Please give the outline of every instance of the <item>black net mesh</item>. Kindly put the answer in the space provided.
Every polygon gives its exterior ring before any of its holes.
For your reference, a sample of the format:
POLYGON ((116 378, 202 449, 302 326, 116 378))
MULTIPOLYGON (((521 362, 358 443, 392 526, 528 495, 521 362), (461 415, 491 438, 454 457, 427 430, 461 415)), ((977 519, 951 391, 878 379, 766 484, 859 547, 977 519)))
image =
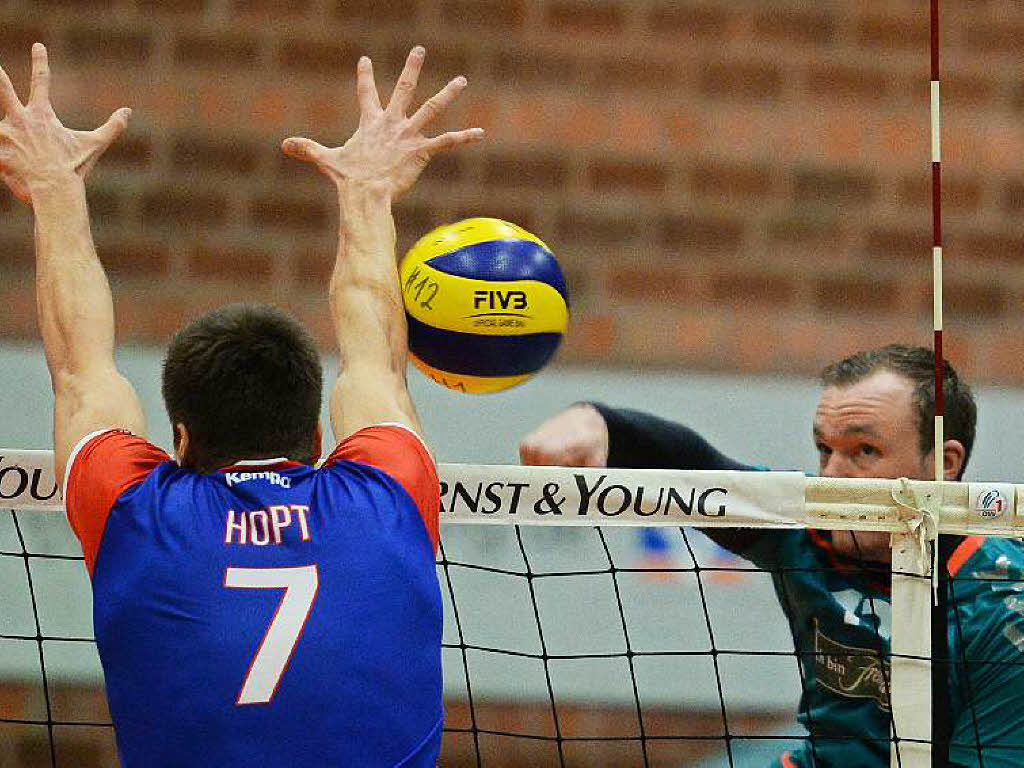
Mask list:
MULTIPOLYGON (((883 643, 869 653, 823 645, 797 649, 779 601, 786 602, 786 569, 758 570, 691 530, 448 525, 444 528, 437 566, 445 605, 444 657, 447 712, 441 766, 727 766, 766 767, 786 754, 836 741, 854 742, 852 735, 809 734, 799 722, 802 667, 836 672, 826 685, 868 675, 876 684, 862 689, 887 700, 890 681, 883 643)), ((74 540, 60 513, 7 512, 0 523, 0 766, 116 766, 113 732, 102 691, 102 675, 92 635, 89 580, 74 540)), ((976 590, 979 580, 991 579, 1006 596, 1000 598, 1011 610, 1024 611, 1024 582, 1009 563, 1002 572, 958 574, 976 590)), ((1021 660, 972 658, 960 648, 958 695, 973 697, 972 682, 995 680, 986 672, 1021 660)), ((1024 637, 1001 625, 991 632, 1024 650, 1024 637)), ((974 618, 967 609, 955 612, 961 636, 974 618)), ((984 728, 969 729, 974 754, 980 754, 984 728)), ((862 612, 881 617, 884 609, 869 602, 862 612)), ((966 764, 999 766, 1016 764, 980 759, 966 764)), ((971 723, 986 715, 979 707, 971 723)))

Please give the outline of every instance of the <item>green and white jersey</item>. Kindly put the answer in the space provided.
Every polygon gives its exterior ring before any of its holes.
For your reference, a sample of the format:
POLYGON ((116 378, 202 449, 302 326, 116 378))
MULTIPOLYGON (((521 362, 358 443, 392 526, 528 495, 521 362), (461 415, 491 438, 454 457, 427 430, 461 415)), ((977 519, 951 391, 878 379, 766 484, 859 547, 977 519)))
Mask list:
POLYGON ((878 768, 889 765, 890 738, 889 656, 891 633, 891 607, 888 583, 890 571, 887 564, 856 562, 841 557, 833 550, 829 532, 805 530, 770 533, 758 537, 750 548, 736 552, 772 574, 776 595, 789 622, 802 679, 802 693, 797 717, 810 734, 801 751, 781 758, 782 766, 853 768, 878 768))
MULTIPOLYGON (((889 706, 891 621, 889 565, 854 561, 834 552, 828 532, 809 530, 764 535, 740 554, 772 574, 776 594, 789 621, 803 681, 798 718, 810 734, 800 751, 781 756, 776 765, 788 768, 878 768, 889 765, 891 711, 889 706)), ((992 768, 1018 768, 1024 764, 1024 710, 1019 706, 1024 693, 1024 546, 1020 541, 969 537, 958 548, 948 562, 953 577, 948 625, 950 650, 954 660, 950 681, 953 735, 950 758, 951 765, 992 768)))
MULTIPOLYGON (((889 665, 891 632, 890 564, 867 563, 843 557, 833 550, 830 533, 815 530, 769 532, 747 529, 708 529, 704 532, 722 546, 773 572, 775 591, 788 620, 800 664, 803 691, 798 717, 810 734, 798 752, 780 756, 773 765, 792 768, 888 768, 890 759, 889 665)), ((951 710, 953 729, 950 764, 967 768, 1024 768, 1024 544, 1017 540, 971 537, 963 540, 947 562, 952 579, 948 618, 949 645, 953 661, 950 672, 951 710)), ((609 428, 609 467, 751 470, 757 467, 726 457, 691 428, 642 412, 594 404, 609 428)))
POLYGON ((1018 768, 1024 765, 1024 601, 1024 545, 1019 540, 971 537, 964 541, 950 559, 949 569, 952 576, 949 624, 949 642, 954 661, 950 682, 954 730, 950 752, 950 763, 988 768, 1018 768))

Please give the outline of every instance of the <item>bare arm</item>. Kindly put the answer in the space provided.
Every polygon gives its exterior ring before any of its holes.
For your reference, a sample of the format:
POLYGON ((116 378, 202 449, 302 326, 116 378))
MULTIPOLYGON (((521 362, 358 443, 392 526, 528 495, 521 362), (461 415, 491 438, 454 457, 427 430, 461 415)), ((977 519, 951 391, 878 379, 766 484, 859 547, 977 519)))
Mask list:
POLYGON ((340 209, 340 226, 337 258, 330 285, 330 305, 341 355, 341 369, 331 395, 332 428, 338 441, 369 424, 399 422, 419 432, 421 427, 407 388, 407 327, 396 266, 394 222, 390 204, 410 187, 436 152, 481 139, 482 130, 472 129, 426 138, 422 131, 466 86, 465 78, 455 78, 410 117, 406 117, 425 54, 420 46, 411 51, 387 108, 381 106, 369 58, 361 58, 358 65, 359 128, 342 147, 329 149, 307 139, 294 138, 284 141, 283 150, 295 158, 313 163, 336 183, 340 209))
POLYGON ((329 288, 329 301, 338 341, 341 364, 339 375, 331 391, 332 427, 337 441, 367 425, 384 422, 399 422, 422 431, 406 382, 406 319, 395 271, 395 233, 390 200, 385 192, 358 185, 340 185, 338 190, 341 222, 338 253, 329 288))
POLYGON ((0 122, 0 175, 18 198, 32 206, 35 214, 36 281, 39 321, 55 398, 54 446, 56 471, 61 479, 70 453, 76 443, 91 432, 110 427, 123 428, 144 436, 145 420, 136 392, 115 367, 113 306, 109 286, 93 245, 83 180, 101 154, 125 130, 130 110, 118 110, 102 127, 90 132, 71 131, 60 124, 49 101, 49 69, 45 47, 37 43, 32 49, 32 84, 28 102, 22 106, 6 73, 0 68, 0 104, 5 118, 0 122))

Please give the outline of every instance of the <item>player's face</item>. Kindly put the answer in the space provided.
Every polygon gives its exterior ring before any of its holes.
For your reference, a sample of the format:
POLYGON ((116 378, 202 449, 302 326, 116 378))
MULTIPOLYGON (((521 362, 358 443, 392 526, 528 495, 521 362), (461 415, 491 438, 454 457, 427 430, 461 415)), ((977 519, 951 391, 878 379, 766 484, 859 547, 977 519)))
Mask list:
POLYGON ((815 416, 813 434, 819 457, 819 474, 825 477, 863 478, 899 478, 929 479, 931 455, 920 454, 916 409, 913 403, 913 389, 909 379, 888 371, 881 371, 853 385, 828 387, 822 394, 815 416))

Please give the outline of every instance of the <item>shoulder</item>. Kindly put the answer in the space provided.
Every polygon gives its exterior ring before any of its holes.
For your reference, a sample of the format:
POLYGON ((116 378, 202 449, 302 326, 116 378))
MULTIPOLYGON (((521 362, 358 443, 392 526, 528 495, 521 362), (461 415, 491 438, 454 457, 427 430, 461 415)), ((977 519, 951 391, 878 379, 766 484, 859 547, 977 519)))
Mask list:
POLYGON ((158 466, 170 462, 169 456, 162 450, 142 438, 124 430, 110 429, 86 435, 73 449, 68 461, 64 483, 65 506, 69 523, 82 545, 88 568, 91 572, 110 510, 124 493, 144 481, 158 466))
POLYGON ((171 461, 167 453, 142 438, 122 429, 109 429, 95 432, 83 437, 73 449, 68 460, 64 482, 66 503, 72 507, 85 496, 101 491, 119 493, 141 481, 159 465, 171 461))
POLYGON ((752 529, 746 547, 734 550, 736 554, 749 560, 759 567, 768 569, 776 567, 796 567, 812 562, 823 562, 833 553, 830 537, 817 535, 823 532, 807 529, 752 529))
POLYGON ((359 430, 341 442, 328 457, 323 466, 328 469, 344 461, 352 461, 376 467, 404 485, 407 481, 433 478, 436 482, 436 464, 422 438, 409 428, 397 423, 382 423, 359 430))
POLYGON ((947 568, 949 574, 958 580, 974 580, 979 572, 987 572, 992 578, 998 578, 998 574, 1003 574, 1002 578, 1013 581, 1020 581, 1024 576, 1024 544, 1020 540, 997 537, 966 536, 959 544, 949 557, 947 568))
POLYGON ((341 466, 346 462, 355 462, 376 468, 398 483, 411 497, 424 520, 431 538, 436 547, 440 496, 440 485, 435 461, 421 437, 409 428, 399 423, 382 423, 359 430, 341 442, 324 462, 324 469, 341 466))

